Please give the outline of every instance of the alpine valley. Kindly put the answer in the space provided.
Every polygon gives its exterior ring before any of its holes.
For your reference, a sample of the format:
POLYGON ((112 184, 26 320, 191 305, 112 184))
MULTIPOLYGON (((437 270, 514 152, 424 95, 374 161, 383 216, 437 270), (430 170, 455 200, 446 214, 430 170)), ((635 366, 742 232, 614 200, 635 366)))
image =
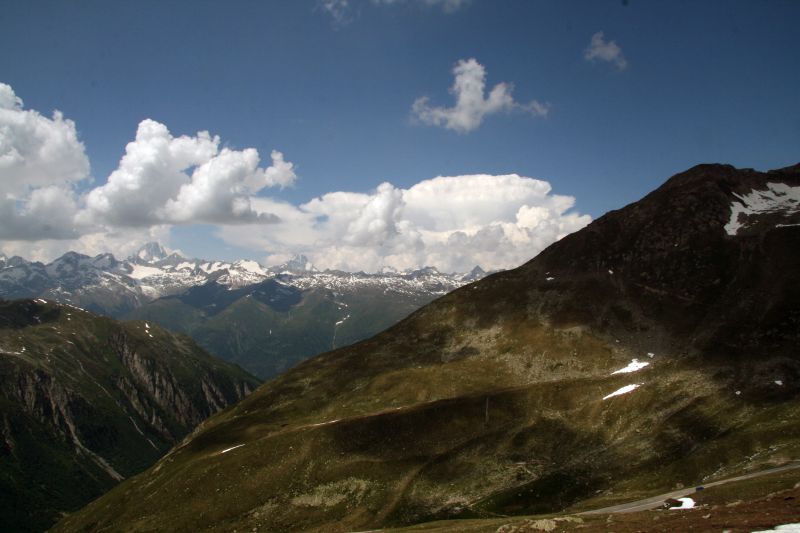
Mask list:
POLYGON ((54 523, 64 512, 77 509, 124 479, 146 469, 210 415, 245 397, 261 383, 239 368, 210 356, 190 339, 145 322, 120 323, 107 317, 100 317, 73 306, 39 299, 32 300, 0 301, 0 531, 42 531, 54 523))
POLYGON ((373 274, 318 270, 303 256, 276 267, 266 268, 253 261, 224 262, 188 259, 176 253, 169 254, 158 243, 149 243, 127 260, 119 261, 109 253, 92 257, 70 252, 48 264, 27 261, 19 257, 0 257, 0 298, 39 298, 77 306, 93 312, 118 318, 147 320, 177 332, 186 333, 211 353, 235 363, 263 378, 268 378, 313 355, 362 340, 394 324, 421 306, 446 293, 487 274, 477 266, 469 274, 444 274, 430 267, 415 271, 397 272, 387 269, 383 273, 373 274))
MULTIPOLYGON (((723 165, 701 165, 675 176, 642 200, 607 214, 549 247, 528 263, 456 289, 373 338, 311 358, 270 381, 232 407, 212 417, 147 471, 131 478, 57 524, 54 531, 345 531, 412 526, 415 531, 496 531, 611 530, 612 516, 597 523, 574 514, 710 482, 800 459, 800 169, 800 165, 766 173, 723 165), (548 515, 513 526, 516 515, 548 515)), ((249 297, 254 306, 291 305, 294 292, 277 275, 249 297)), ((684 515, 698 521, 660 530, 709 530, 714 510, 684 515)), ((787 510, 795 496, 788 494, 769 503, 787 510)), ((229 268, 219 284, 240 288, 229 268)), ((176 301, 191 307, 191 290, 176 301)), ((119 299, 119 310, 138 307, 119 299)), ((625 530, 653 530, 642 524, 625 530)))

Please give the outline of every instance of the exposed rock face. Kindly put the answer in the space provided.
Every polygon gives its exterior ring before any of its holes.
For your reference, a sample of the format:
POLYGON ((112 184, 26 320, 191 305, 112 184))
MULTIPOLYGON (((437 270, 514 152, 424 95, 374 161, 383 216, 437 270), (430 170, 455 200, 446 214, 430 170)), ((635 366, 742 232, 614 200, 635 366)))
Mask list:
POLYGON ((444 518, 550 513, 575 506, 602 507, 756 468, 765 463, 800 457, 800 337, 800 225, 793 197, 800 186, 800 166, 768 173, 703 164, 675 177, 641 201, 609 214, 553 245, 519 269, 499 273, 451 292, 376 337, 308 360, 265 385, 233 407, 213 417, 134 483, 129 481, 57 525, 56 531, 81 531, 86 527, 138 530, 161 528, 188 530, 347 531, 382 528, 444 518))
POLYGON ((0 302, 0 503, 0 529, 7 531, 41 530, 53 523, 59 513, 80 506, 118 482, 150 465, 208 416, 243 398, 259 382, 239 369, 211 358, 188 340, 143 323, 119 324, 72 307, 39 301, 0 302))

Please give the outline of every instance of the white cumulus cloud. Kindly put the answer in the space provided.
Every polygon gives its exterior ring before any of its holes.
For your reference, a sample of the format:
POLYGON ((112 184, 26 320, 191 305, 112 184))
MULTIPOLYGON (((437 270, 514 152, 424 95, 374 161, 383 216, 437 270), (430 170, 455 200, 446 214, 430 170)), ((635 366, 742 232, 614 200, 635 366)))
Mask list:
POLYGON ((73 121, 64 118, 60 111, 54 111, 52 118, 47 118, 36 111, 23 109, 23 101, 14 92, 11 86, 0 82, 0 173, 3 178, 0 182, 0 193, 11 194, 23 194, 32 188, 39 186, 72 184, 89 177, 89 162, 73 121))
MULTIPOLYGON (((477 264, 487 269, 510 268, 528 260, 552 242, 586 225, 591 218, 573 211, 574 197, 553 194, 549 182, 517 175, 478 174, 427 179, 405 189, 385 182, 369 193, 334 191, 297 205, 258 194, 268 188, 290 186, 297 179, 293 165, 278 151, 271 151, 269 166, 263 166, 256 148, 238 150, 223 146, 219 137, 203 132, 175 137, 165 125, 150 119, 142 121, 116 168, 102 184, 79 196, 74 187, 89 176, 89 163, 74 124, 56 111, 51 119, 24 108, 22 101, 7 84, 0 87, 0 249, 8 255, 16 254, 44 261, 71 250, 92 255, 109 251, 123 258, 147 241, 156 240, 169 245, 170 228, 176 224, 209 223, 217 226, 219 236, 229 243, 262 251, 272 264, 302 252, 321 268, 376 271, 387 265, 402 270, 431 265, 445 271, 467 271, 477 264)), ((473 60, 460 62, 457 106, 484 106, 484 111, 517 107, 504 83, 495 87, 487 98, 483 98, 483 67, 473 60), (474 99, 476 78, 480 98, 474 99)), ((474 114, 464 122, 454 116, 447 119, 455 124, 480 123, 474 114)))
POLYGON ((512 95, 514 85, 503 82, 496 85, 485 95, 486 79, 486 68, 474 58, 458 61, 453 69, 455 80, 450 92, 457 99, 454 107, 442 107, 430 105, 428 97, 420 97, 412 104, 412 115, 422 123, 447 128, 464 134, 478 128, 486 116, 502 112, 523 111, 535 116, 547 116, 550 105, 534 100, 526 104, 521 104, 515 101, 512 95))
POLYGON ((261 169, 259 154, 254 148, 235 150, 220 147, 220 138, 203 131, 191 136, 174 137, 164 125, 147 118, 139 124, 135 140, 128 144, 118 167, 108 178, 107 183, 90 191, 86 198, 86 210, 78 216, 81 222, 127 227, 148 226, 159 224, 275 222, 276 217, 268 213, 256 213, 251 207, 251 196, 267 187, 292 185, 296 178, 292 164, 284 160, 283 153, 272 151, 272 166, 261 169))
POLYGON ((71 187, 89 177, 90 166, 74 122, 64 118, 60 111, 54 111, 51 119, 34 110, 26 110, 22 100, 9 85, 0 82, 0 238, 25 240, 74 238, 78 233, 72 219, 77 209, 77 200, 71 187))
POLYGON ((405 190, 384 182, 372 193, 331 192, 298 206, 263 198, 253 200, 259 209, 277 214, 282 222, 268 228, 244 233, 228 226, 221 227, 218 234, 231 244, 269 251, 267 263, 279 263, 292 254, 304 253, 319 267, 349 270, 377 271, 386 265, 400 270, 432 265, 444 271, 467 271, 477 264, 488 269, 509 268, 521 264, 558 239, 585 226, 591 220, 589 216, 572 212, 574 197, 552 194, 550 183, 517 175, 479 175, 437 177, 422 181, 405 190))
POLYGON ((34 110, 27 110, 10 85, 0 83, 0 238, 5 252, 18 253, 28 250, 31 258, 68 250, 96 250, 107 244, 115 254, 131 245, 153 239, 153 232, 163 236, 168 225, 199 223, 226 224, 253 224, 274 223, 278 218, 272 213, 254 211, 250 199, 265 188, 291 186, 296 179, 293 165, 278 151, 271 151, 271 166, 261 167, 258 151, 253 148, 238 150, 220 147, 220 138, 203 131, 191 136, 173 136, 165 125, 148 119, 140 123, 134 140, 128 144, 118 167, 104 183, 81 196, 76 193, 76 185, 89 178, 90 165, 75 124, 56 110, 50 119, 34 110))
POLYGON ((619 45, 614 41, 605 41, 604 32, 600 31, 592 35, 590 43, 584 51, 584 58, 589 62, 602 61, 614 64, 620 70, 627 69, 628 63, 619 45))

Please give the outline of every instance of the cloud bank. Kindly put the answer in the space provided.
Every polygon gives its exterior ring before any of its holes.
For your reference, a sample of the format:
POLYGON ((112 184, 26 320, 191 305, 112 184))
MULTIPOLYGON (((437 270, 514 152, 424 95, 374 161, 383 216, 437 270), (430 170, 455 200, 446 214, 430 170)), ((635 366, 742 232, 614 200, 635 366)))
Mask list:
POLYGON ((451 107, 430 106, 429 97, 420 97, 412 105, 412 116, 424 124, 442 127, 461 133, 467 133, 478 128, 486 116, 497 113, 519 111, 542 117, 548 114, 550 105, 533 100, 525 105, 515 101, 512 95, 513 85, 505 82, 499 83, 492 88, 488 95, 485 95, 486 79, 486 69, 475 58, 458 61, 453 69, 454 83, 450 90, 456 99, 455 105, 451 107))
POLYGON ((50 119, 34 110, 26 110, 22 101, 8 84, 0 83, 0 239, 4 239, 3 248, 12 252, 31 250, 31 255, 46 255, 48 249, 63 251, 68 244, 56 241, 71 240, 76 248, 95 249, 106 244, 118 249, 120 243, 151 239, 169 225, 202 223, 231 225, 275 223, 279 220, 274 214, 253 211, 250 200, 266 188, 291 186, 296 179, 293 165, 277 150, 271 152, 271 166, 262 167, 257 149, 236 150, 221 146, 220 138, 204 131, 192 136, 173 136, 164 124, 148 119, 139 124, 134 141, 128 143, 118 167, 103 184, 80 196, 75 188, 90 178, 90 165, 75 124, 56 110, 50 119), (38 243, 26 247, 25 241, 38 243))
POLYGON ((331 192, 298 206, 263 198, 257 199, 258 208, 277 213, 283 223, 259 231, 241 232, 229 227, 221 227, 218 234, 226 241, 246 248, 272 250, 265 260, 268 265, 280 263, 297 253, 306 254, 317 267, 372 272, 387 266, 401 270, 431 265, 443 271, 466 272, 477 264, 487 269, 511 268, 525 262, 554 241, 585 226, 592 218, 571 211, 575 201, 574 197, 552 194, 550 183, 517 175, 494 175, 478 174, 435 178, 421 181, 406 190, 385 182, 371 193, 331 192))
POLYGON ((590 217, 573 212, 573 197, 553 194, 548 182, 515 174, 499 175, 479 174, 429 178, 405 189, 385 182, 370 192, 333 191, 296 206, 264 195, 270 189, 288 187, 298 180, 293 165, 277 150, 270 152, 270 166, 263 166, 256 148, 236 150, 224 146, 219 137, 202 130, 194 135, 174 136, 164 124, 148 119, 139 123, 134 139, 128 143, 117 168, 99 185, 79 195, 75 187, 89 179, 89 162, 74 123, 55 111, 51 119, 25 108, 9 85, 0 85, 0 248, 7 255, 17 254, 35 260, 49 260, 69 250, 92 254, 109 252, 125 257, 145 242, 155 240, 168 244, 173 225, 212 224, 223 241, 260 252, 267 264, 277 264, 297 254, 305 254, 320 268, 373 271, 389 266, 400 270, 432 265, 444 271, 467 271, 477 264, 487 269, 509 268, 526 261, 552 242, 588 224, 590 217))
POLYGON ((591 62, 601 61, 613 64, 619 71, 624 70, 628 67, 628 63, 624 55, 622 50, 615 41, 606 41, 604 37, 604 33, 601 31, 594 34, 591 38, 590 44, 584 51, 584 59, 591 62))

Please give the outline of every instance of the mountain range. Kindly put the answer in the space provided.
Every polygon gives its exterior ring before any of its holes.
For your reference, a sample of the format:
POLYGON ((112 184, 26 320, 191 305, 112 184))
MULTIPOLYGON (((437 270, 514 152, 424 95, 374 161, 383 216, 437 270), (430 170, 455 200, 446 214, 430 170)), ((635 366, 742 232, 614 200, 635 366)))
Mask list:
POLYGON ((423 305, 452 290, 487 275, 479 266, 466 274, 444 274, 431 267, 405 272, 389 270, 374 274, 316 270, 303 255, 276 267, 266 268, 254 261, 225 262, 188 259, 177 253, 169 253, 157 243, 148 243, 128 259, 120 262, 109 253, 92 257, 70 252, 47 264, 27 261, 19 257, 0 258, 0 296, 7 298, 42 298, 78 306, 93 312, 120 318, 147 320, 190 336, 212 353, 237 364, 263 378, 268 378, 315 354, 364 339, 392 325, 423 305))
POLYGON ((210 415, 245 397, 261 382, 239 368, 211 357, 186 336, 174 334, 148 322, 118 322, 69 305, 38 299, 0 302, 0 531, 42 531, 64 513, 80 507, 118 483, 148 467, 210 415))
POLYGON ((800 165, 768 172, 717 165, 701 165, 677 175, 639 201, 607 214, 554 244, 526 264, 458 288, 372 338, 311 358, 273 379, 233 407, 213 417, 145 473, 122 484, 57 525, 55 530, 345 531, 404 526, 444 519, 429 530, 462 531, 476 519, 549 513, 573 524, 576 511, 608 506, 800 458, 800 165))
POLYGON ((354 273, 333 270, 319 271, 302 255, 284 264, 267 268, 254 261, 242 260, 231 262, 190 259, 176 252, 169 253, 157 242, 146 243, 136 254, 119 261, 109 252, 92 257, 74 252, 69 252, 47 264, 14 256, 10 258, 0 254, 0 292, 6 299, 41 298, 79 306, 96 313, 119 317, 149 301, 181 293, 211 282, 229 289, 236 289, 271 280, 302 290, 322 287, 334 290, 351 290, 360 286, 380 288, 387 291, 441 295, 465 283, 479 279, 486 274, 479 266, 466 274, 444 274, 432 267, 400 272, 387 268, 378 274, 354 273))

